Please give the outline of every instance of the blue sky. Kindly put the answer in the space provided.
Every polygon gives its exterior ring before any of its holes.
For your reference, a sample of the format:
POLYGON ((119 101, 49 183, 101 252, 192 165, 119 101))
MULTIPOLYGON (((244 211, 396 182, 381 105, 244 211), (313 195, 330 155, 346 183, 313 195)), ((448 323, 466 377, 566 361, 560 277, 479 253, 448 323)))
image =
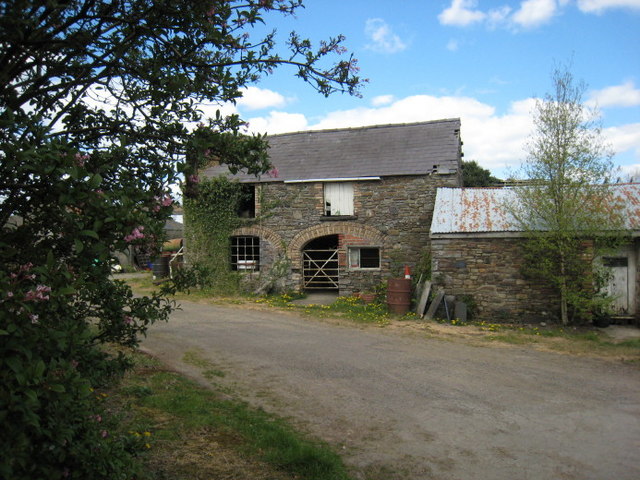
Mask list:
POLYGON ((292 71, 285 68, 246 91, 234 109, 250 122, 250 130, 270 133, 432 120, 455 117, 461 117, 465 159, 475 160, 498 176, 508 176, 526 156, 523 147, 532 130, 531 115, 535 98, 551 90, 551 73, 555 65, 571 62, 574 76, 588 85, 584 101, 589 105, 598 104, 605 138, 616 153, 614 161, 625 173, 640 172, 640 0, 307 0, 306 7, 293 18, 277 18, 270 26, 278 29, 278 38, 283 42, 292 29, 315 40, 342 33, 347 37, 345 45, 359 60, 362 76, 370 80, 362 90, 362 99, 338 94, 326 99, 295 78, 292 71))

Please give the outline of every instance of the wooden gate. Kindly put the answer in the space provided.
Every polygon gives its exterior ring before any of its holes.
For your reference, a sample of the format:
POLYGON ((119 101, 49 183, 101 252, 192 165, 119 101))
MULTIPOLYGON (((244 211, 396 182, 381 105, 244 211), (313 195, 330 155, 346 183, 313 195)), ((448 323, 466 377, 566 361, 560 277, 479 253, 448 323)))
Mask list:
POLYGON ((330 249, 328 250, 303 250, 303 273, 304 289, 330 289, 335 290, 339 288, 338 282, 339 276, 338 249, 330 249))

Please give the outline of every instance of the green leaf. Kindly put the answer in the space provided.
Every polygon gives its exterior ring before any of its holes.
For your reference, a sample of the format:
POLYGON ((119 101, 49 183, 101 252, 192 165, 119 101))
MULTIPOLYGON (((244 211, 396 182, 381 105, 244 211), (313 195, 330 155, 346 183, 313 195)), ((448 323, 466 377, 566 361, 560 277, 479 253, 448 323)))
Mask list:
POLYGON ((90 237, 95 239, 98 240, 99 238, 98 234, 95 231, 91 230, 83 230, 79 233, 82 235, 90 237))
POLYGON ((51 391, 58 392, 60 393, 65 392, 65 388, 63 385, 59 384, 52 384, 54 385, 50 385, 49 388, 51 391))
POLYGON ((50 249, 47 254, 46 264, 49 269, 53 268, 55 259, 53 253, 50 249))
POLYGON ((92 175, 89 180, 88 183, 89 187, 93 189, 97 188, 102 182, 103 179, 102 179, 101 175, 96 173, 97 174, 92 175))
POLYGON ((0 336, 5 335, 9 335, 9 332, 5 330, 1 329, 0 330, 0 336))
POLYGON ((37 394, 34 390, 30 389, 28 389, 24 391, 25 396, 29 399, 35 402, 36 401, 38 400, 37 394))
POLYGON ((36 363, 34 372, 36 377, 38 377, 38 378, 42 376, 44 372, 46 367, 45 363, 41 360, 40 360, 36 363))
POLYGON ((74 239, 74 244, 77 255, 78 254, 82 252, 84 248, 84 244, 78 239, 74 239))
POLYGON ((16 373, 20 372, 22 369, 22 364, 21 360, 17 357, 9 357, 5 359, 5 363, 16 373))

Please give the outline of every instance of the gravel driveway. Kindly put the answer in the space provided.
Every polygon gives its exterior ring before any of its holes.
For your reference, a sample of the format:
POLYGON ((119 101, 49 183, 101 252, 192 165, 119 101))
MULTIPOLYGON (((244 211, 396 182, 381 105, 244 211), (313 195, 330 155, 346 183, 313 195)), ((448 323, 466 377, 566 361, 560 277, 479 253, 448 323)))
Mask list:
POLYGON ((386 329, 337 325, 280 312, 182 302, 182 310, 174 313, 170 322, 153 326, 142 346, 173 367, 204 382, 227 386, 250 402, 281 415, 336 446, 358 479, 455 479, 510 480, 523 479, 636 480, 640 478, 640 370, 637 366, 535 351, 522 348, 477 347, 397 333, 386 329), (204 374, 193 358, 208 362, 226 374, 223 378, 204 374), (183 361, 188 351, 192 361, 183 361))

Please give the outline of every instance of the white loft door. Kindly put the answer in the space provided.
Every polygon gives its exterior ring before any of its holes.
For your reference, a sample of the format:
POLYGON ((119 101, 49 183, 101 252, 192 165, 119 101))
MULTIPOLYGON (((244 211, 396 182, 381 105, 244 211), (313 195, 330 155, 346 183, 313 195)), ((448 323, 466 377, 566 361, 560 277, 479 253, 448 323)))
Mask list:
POLYGON ((328 183, 324 185, 325 193, 325 214, 330 216, 343 215, 354 215, 353 197, 353 183, 328 183))

